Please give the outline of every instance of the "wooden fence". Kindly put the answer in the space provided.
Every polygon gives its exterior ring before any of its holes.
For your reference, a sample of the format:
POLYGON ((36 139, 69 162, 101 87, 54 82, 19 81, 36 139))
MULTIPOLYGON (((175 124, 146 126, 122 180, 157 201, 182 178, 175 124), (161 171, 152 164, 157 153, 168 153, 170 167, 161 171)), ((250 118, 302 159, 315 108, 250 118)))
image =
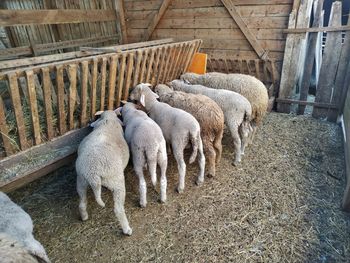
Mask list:
MULTIPOLYGON (((10 171, 14 164, 11 160, 11 155, 19 156, 22 152, 24 160, 28 159, 28 151, 40 145, 57 137, 62 137, 68 134, 69 142, 79 139, 69 131, 86 127, 89 120, 94 118, 94 113, 98 110, 113 109, 119 106, 121 100, 128 98, 129 88, 141 82, 149 82, 153 84, 162 83, 176 78, 186 70, 194 53, 198 50, 201 44, 201 39, 183 42, 173 43, 127 51, 92 56, 6 71, 0 73, 0 79, 5 86, 0 94, 0 125, 1 139, 0 150, 3 156, 10 156, 0 161, 0 169, 10 171)), ((18 171, 5 179, 0 177, 0 188, 5 185, 24 176, 25 171, 18 171)), ((46 158, 62 159, 62 153, 52 156, 46 152, 46 158)), ((64 157, 76 150, 77 144, 75 143, 72 149, 63 152, 64 157)), ((47 143, 42 147, 47 149, 47 143)), ((43 152, 39 151, 42 157, 43 152)), ((69 144, 64 146, 69 148, 69 144)))
POLYGON ((323 0, 314 0, 313 5, 314 18, 312 28, 307 27, 310 19, 312 2, 308 1, 302 2, 298 10, 293 10, 290 16, 289 27, 285 32, 289 34, 287 38, 285 55, 283 64, 278 102, 278 111, 287 113, 291 111, 291 104, 298 104, 297 114, 304 114, 306 105, 313 106, 312 117, 326 119, 334 122, 342 113, 347 90, 350 84, 350 78, 346 76, 350 75, 350 18, 347 26, 342 25, 342 3, 339 1, 333 3, 328 27, 323 27, 323 0), (316 86, 316 95, 313 100, 309 95, 310 82, 313 75, 313 68, 316 73, 315 77, 317 81, 316 86), (322 34, 327 31, 324 49, 322 52, 322 34), (346 32, 344 37, 343 32, 346 32))

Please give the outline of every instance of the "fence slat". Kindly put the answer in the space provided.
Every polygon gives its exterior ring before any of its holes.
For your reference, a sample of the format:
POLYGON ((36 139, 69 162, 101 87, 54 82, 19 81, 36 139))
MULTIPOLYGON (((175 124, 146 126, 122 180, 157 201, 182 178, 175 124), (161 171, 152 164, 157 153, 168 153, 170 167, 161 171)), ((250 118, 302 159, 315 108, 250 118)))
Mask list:
POLYGON ((133 84, 132 84, 134 88, 138 83, 139 79, 140 68, 142 60, 142 52, 141 50, 137 50, 136 61, 136 63, 133 76, 133 84))
POLYGON ((148 50, 145 50, 143 54, 143 57, 141 58, 142 62, 142 66, 141 67, 139 79, 138 83, 140 83, 144 82, 145 73, 146 69, 146 64, 148 56, 148 50))
POLYGON ((76 88, 77 80, 77 66, 74 64, 72 64, 68 66, 68 72, 70 81, 69 94, 69 126, 70 130, 74 129, 75 128, 74 121, 74 115, 75 107, 77 100, 77 86, 76 88))
POLYGON ((150 78, 153 66, 154 59, 155 55, 155 49, 151 49, 150 58, 148 65, 147 70, 145 81, 147 83, 151 82, 150 81, 150 78))
POLYGON ((12 144, 11 139, 9 136, 9 131, 8 126, 6 121, 5 110, 5 109, 2 97, 0 95, 0 132, 3 144, 6 154, 6 156, 8 156, 16 152, 12 144))
POLYGON ((51 93, 52 85, 50 77, 50 73, 48 68, 42 68, 43 84, 44 99, 45 117, 46 121, 47 137, 50 141, 54 136, 53 124, 52 119, 52 102, 51 93))
POLYGON ((123 54, 121 60, 119 74, 118 82, 117 87, 116 103, 116 107, 119 107, 122 95, 124 82, 124 78, 126 65, 126 54, 123 54))
POLYGON ((64 106, 64 96, 65 98, 64 89, 63 70, 63 65, 62 67, 61 65, 56 67, 56 75, 57 95, 58 115, 58 124, 60 135, 62 135, 65 133, 66 129, 65 109, 64 106))
POLYGON ((156 51, 156 57, 153 67, 151 78, 151 80, 150 80, 152 85, 155 85, 156 84, 158 75, 159 69, 158 70, 161 54, 161 50, 162 50, 161 48, 157 48, 156 51))
POLYGON ((177 51, 175 55, 175 60, 172 66, 170 75, 169 76, 170 80, 173 80, 176 76, 177 71, 180 60, 180 57, 183 50, 184 45, 181 44, 177 49, 176 51, 177 51))
POLYGON ((161 80, 162 73, 165 69, 164 64, 165 66, 166 56, 167 49, 166 47, 162 47, 160 52, 161 54, 161 60, 159 65, 159 69, 157 70, 158 74, 157 77, 156 84, 159 84, 161 80))
POLYGON ((131 78, 133 70, 134 58, 134 54, 129 52, 128 57, 126 76, 126 80, 124 92, 123 99, 126 100, 128 99, 131 82, 131 78))
POLYGON ((37 145, 41 143, 40 125, 39 120, 36 92, 34 80, 34 75, 33 71, 30 70, 26 72, 29 101, 29 105, 31 113, 31 117, 33 129, 34 141, 35 145, 37 145))
MULTIPOLYGON (((328 32, 327 35, 323 58, 321 67, 319 80, 316 95, 315 102, 325 103, 329 103, 331 99, 332 90, 334 86, 334 81, 341 52, 342 38, 341 32, 328 32)), ((329 23, 329 26, 337 26, 341 25, 341 15, 342 7, 341 2, 333 2, 331 12, 329 23)), ((314 106, 312 116, 316 118, 326 118, 328 115, 328 109, 320 108, 314 106)))
POLYGON ((105 98, 106 80, 106 76, 107 58, 103 57, 105 58, 102 58, 101 73, 101 82, 100 99, 100 110, 103 111, 104 109, 105 102, 105 98))
POLYGON ((92 71, 91 90, 91 107, 90 116, 91 120, 93 118, 96 111, 96 97, 97 85, 98 67, 98 62, 97 58, 94 58, 93 61, 92 71))
POLYGON ((107 104, 108 110, 113 110, 114 106, 115 90, 116 82, 117 66, 117 62, 118 56, 114 56, 110 58, 109 75, 109 80, 108 99, 108 106, 107 104))
POLYGON ((23 150, 27 149, 29 145, 28 144, 26 136, 24 119, 23 114, 20 95, 19 94, 19 89, 17 79, 17 75, 15 74, 8 74, 8 78, 10 87, 10 94, 14 110, 17 127, 19 139, 20 146, 21 150, 23 150))
POLYGON ((170 61, 172 61, 173 60, 174 50, 173 48, 169 47, 167 54, 167 57, 166 62, 164 68, 165 66, 164 73, 162 79, 162 83, 165 83, 167 80, 169 72, 171 67, 170 66, 170 61))
POLYGON ((82 71, 81 84, 81 96, 80 100, 81 106, 80 121, 81 127, 85 127, 87 123, 87 99, 88 73, 88 61, 83 61, 81 64, 82 71))

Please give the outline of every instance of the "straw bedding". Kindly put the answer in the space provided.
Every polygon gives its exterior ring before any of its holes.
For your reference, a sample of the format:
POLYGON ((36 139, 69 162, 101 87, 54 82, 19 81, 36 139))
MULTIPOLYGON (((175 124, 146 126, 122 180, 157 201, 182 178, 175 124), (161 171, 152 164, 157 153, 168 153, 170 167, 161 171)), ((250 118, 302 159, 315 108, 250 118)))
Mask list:
POLYGON ((127 190, 126 212, 133 230, 133 236, 124 238, 113 212, 112 194, 105 189, 102 196, 106 204, 105 208, 97 207, 90 190, 88 209, 91 218, 84 223, 79 220, 78 211, 78 199, 75 189, 75 174, 74 165, 62 168, 52 174, 10 194, 12 198, 26 209, 34 220, 36 237, 45 247, 53 262, 257 262, 347 262, 350 257, 350 217, 339 209, 345 184, 344 157, 340 126, 315 120, 309 117, 270 113, 266 117, 263 125, 258 131, 255 141, 246 151, 242 164, 237 167, 231 165, 232 153, 230 137, 226 132, 223 142, 224 146, 223 158, 218 168, 216 178, 207 178, 203 186, 197 187, 194 183, 197 171, 197 165, 188 166, 185 192, 180 195, 175 192, 177 181, 177 171, 174 159, 170 159, 168 171, 168 201, 164 206, 157 202, 159 194, 151 188, 148 175, 148 207, 144 209, 138 208, 138 182, 129 165, 126 172, 127 190))

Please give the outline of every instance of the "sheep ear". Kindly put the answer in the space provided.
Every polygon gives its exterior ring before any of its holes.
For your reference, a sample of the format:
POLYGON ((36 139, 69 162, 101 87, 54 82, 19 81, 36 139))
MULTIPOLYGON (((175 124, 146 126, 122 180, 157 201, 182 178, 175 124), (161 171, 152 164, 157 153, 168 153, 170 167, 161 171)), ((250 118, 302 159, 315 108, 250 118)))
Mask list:
POLYGON ((141 94, 140 101, 141 105, 145 107, 145 95, 143 94, 141 94))
POLYGON ((122 108, 123 107, 119 107, 113 111, 115 112, 117 116, 121 116, 122 108))
POLYGON ((97 116, 101 115, 104 111, 97 111, 95 114, 95 116, 97 116))
POLYGON ((159 97, 159 95, 154 92, 153 93, 156 99, 160 98, 159 97))

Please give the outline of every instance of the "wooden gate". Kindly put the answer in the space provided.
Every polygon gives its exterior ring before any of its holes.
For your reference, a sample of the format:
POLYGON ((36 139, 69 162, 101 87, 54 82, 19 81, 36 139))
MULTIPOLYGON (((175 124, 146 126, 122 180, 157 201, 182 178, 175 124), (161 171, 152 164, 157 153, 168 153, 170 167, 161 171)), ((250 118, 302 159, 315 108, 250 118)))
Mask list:
POLYGON ((312 117, 326 119, 333 122, 337 120, 338 116, 342 114, 347 90, 350 84, 350 18, 347 25, 342 25, 342 2, 338 1, 333 3, 328 26, 324 27, 324 19, 323 0, 314 0, 312 9, 312 1, 302 1, 298 10, 294 9, 290 15, 289 28, 284 31, 288 34, 282 72, 277 111, 289 113, 291 110, 291 104, 298 104, 297 114, 304 114, 306 105, 312 106, 312 117), (310 81, 313 76, 316 80, 316 94, 314 98, 309 96, 310 81), (312 27, 308 27, 310 20, 311 11, 314 13, 312 27))

